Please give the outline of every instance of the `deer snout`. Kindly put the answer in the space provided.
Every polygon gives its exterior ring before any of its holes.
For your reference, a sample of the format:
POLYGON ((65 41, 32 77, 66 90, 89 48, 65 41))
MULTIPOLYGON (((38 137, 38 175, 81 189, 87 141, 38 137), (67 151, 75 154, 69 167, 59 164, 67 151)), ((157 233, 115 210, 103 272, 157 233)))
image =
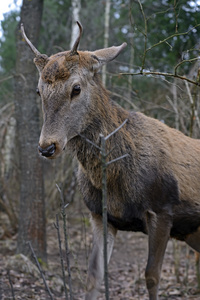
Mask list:
POLYGON ((41 155, 46 157, 50 157, 55 153, 56 149, 56 145, 54 143, 49 146, 45 148, 43 148, 39 146, 38 145, 38 149, 41 155))

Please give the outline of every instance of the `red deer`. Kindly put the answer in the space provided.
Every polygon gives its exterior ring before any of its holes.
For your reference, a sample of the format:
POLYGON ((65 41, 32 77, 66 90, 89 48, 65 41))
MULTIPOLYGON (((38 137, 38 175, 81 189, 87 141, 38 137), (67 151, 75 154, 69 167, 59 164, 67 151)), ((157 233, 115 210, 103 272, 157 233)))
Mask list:
POLYGON ((89 263, 86 298, 88 300, 96 299, 104 275, 103 262, 102 205, 102 193, 101 189, 102 181, 100 155, 98 148, 94 148, 94 144, 100 146, 100 134, 106 136, 120 126, 127 119, 126 124, 107 140, 108 161, 128 153, 126 157, 108 166, 107 171, 108 243, 108 261, 110 258, 117 230, 134 231, 140 231, 148 235, 148 242, 149 252, 145 275, 150 300, 158 300, 158 290, 162 263, 167 244, 170 237, 183 241, 200 253, 200 141, 188 137, 157 120, 138 112, 129 112, 118 106, 111 100, 108 92, 102 84, 98 73, 100 68, 117 57, 127 44, 116 46, 92 52, 77 50, 82 32, 82 27, 78 22, 80 33, 71 50, 58 53, 48 57, 37 50, 26 36, 22 25, 22 35, 36 56, 34 62, 39 72, 38 92, 42 98, 43 115, 44 121, 39 141, 39 152, 42 156, 52 159, 58 157, 67 146, 78 161, 78 181, 85 203, 90 210, 93 230, 93 245, 89 263))

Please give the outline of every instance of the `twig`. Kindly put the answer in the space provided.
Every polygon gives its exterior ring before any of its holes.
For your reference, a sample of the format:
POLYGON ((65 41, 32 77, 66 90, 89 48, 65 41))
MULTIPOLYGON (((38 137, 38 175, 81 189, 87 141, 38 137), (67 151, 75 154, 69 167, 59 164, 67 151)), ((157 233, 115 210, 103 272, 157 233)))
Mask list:
POLYGON ((107 247, 107 187, 106 168, 107 167, 106 160, 106 138, 102 135, 100 135, 101 141, 101 154, 102 174, 102 210, 103 224, 103 228, 104 248, 104 272, 105 292, 105 299, 108 300, 109 300, 109 293, 108 274, 108 270, 107 247))
POLYGON ((132 100, 131 102, 127 97, 123 97, 123 96, 114 92, 110 92, 112 95, 121 99, 131 105, 133 108, 134 109, 138 110, 138 108, 133 102, 132 104, 132 100))
POLYGON ((115 146, 113 146, 111 150, 107 153, 106 152, 106 157, 107 157, 112 153, 115 148, 115 146))
POLYGON ((188 245, 186 243, 185 248, 186 252, 185 257, 186 257, 185 262, 185 272, 184 283, 186 287, 187 288, 188 288, 188 284, 189 268, 190 264, 189 259, 189 252, 190 250, 188 245))
POLYGON ((199 290, 200 288, 200 256, 199 252, 196 252, 195 250, 195 262, 196 270, 197 282, 197 286, 199 290))
POLYGON ((1 114, 9 108, 12 107, 10 108, 14 108, 14 104, 11 102, 12 103, 7 103, 7 104, 0 108, 0 114, 1 114))
POLYGON ((177 283, 180 283, 180 252, 181 250, 180 245, 177 240, 173 240, 173 247, 174 263, 174 269, 177 283))
POLYGON ((51 299, 52 300, 54 300, 53 296, 49 288, 45 278, 39 262, 36 256, 33 248, 30 241, 28 242, 27 242, 29 246, 32 253, 33 257, 35 260, 37 266, 42 277, 44 284, 49 295, 51 299))
POLYGON ((100 150, 102 149, 90 140, 80 133, 79 132, 79 136, 85 139, 85 141, 89 143, 99 150, 100 150))
POLYGON ((0 83, 13 78, 15 76, 11 75, 10 76, 0 79, 0 83))
POLYGON ((176 24, 175 27, 175 31, 177 34, 178 30, 178 14, 176 12, 177 5, 176 0, 174 0, 174 4, 173 8, 176 22, 174 23, 176 24))
POLYGON ((186 88, 190 102, 192 111, 191 118, 190 134, 191 138, 192 137, 194 118, 194 116, 197 122, 197 124, 200 130, 200 122, 197 110, 195 107, 194 99, 193 98, 190 90, 189 85, 187 81, 184 81, 185 83, 186 88))
POLYGON ((128 156, 130 154, 127 154, 123 155, 110 161, 106 164, 106 166, 110 165, 110 164, 115 162, 128 156))
POLYGON ((109 293, 108 272, 108 264, 107 243, 107 237, 108 233, 107 228, 108 219, 107 214, 107 180, 106 169, 108 165, 121 159, 127 156, 128 154, 123 155, 119 157, 108 162, 106 162, 107 156, 111 153, 113 149, 107 153, 106 150, 106 141, 113 135, 117 132, 125 125, 128 120, 127 118, 120 126, 108 135, 105 137, 101 134, 100 133, 101 145, 101 156, 102 176, 102 209, 103 229, 103 233, 104 247, 103 251, 104 257, 104 273, 105 293, 105 300, 109 300, 109 293))
POLYGON ((82 239, 84 239, 84 243, 85 257, 86 269, 88 265, 88 252, 86 238, 86 224, 85 219, 86 219, 83 213, 82 214, 82 223, 84 224, 83 229, 84 238, 82 239))
POLYGON ((163 72, 149 71, 145 72, 147 71, 141 71, 143 72, 127 73, 120 73, 120 75, 153 75, 162 76, 178 78, 182 80, 186 80, 186 81, 191 83, 197 86, 200 86, 200 83, 196 81, 191 80, 188 78, 187 77, 176 74, 163 72))
POLYGON ((166 43, 169 39, 183 35, 186 35, 194 29, 200 26, 200 24, 198 24, 196 25, 188 30, 188 31, 180 33, 176 33, 171 35, 155 44, 147 49, 146 52, 146 53, 153 49, 154 48, 162 44, 162 43, 166 43))
POLYGON ((8 270, 7 273, 10 285, 11 289, 12 297, 13 300, 15 300, 14 288, 13 287, 12 281, 10 275, 10 270, 8 270))
POLYGON ((0 278, 0 300, 4 299, 3 298, 3 289, 2 278, 0 278))
POLYGON ((142 15, 144 20, 145 32, 143 33, 144 35, 145 40, 144 45, 144 50, 142 62, 141 71, 142 73, 145 65, 146 55, 146 54, 148 50, 147 47, 147 21, 143 8, 142 4, 140 0, 138 0, 138 1, 142 15))
POLYGON ((63 193, 57 184, 56 185, 56 186, 60 194, 61 204, 61 213, 63 221, 63 225, 64 235, 65 242, 66 260, 67 264, 68 278, 69 291, 70 295, 70 300, 73 300, 72 286, 71 279, 70 260, 69 257, 70 251, 69 253, 68 240, 67 228, 66 219, 66 214, 65 209, 69 204, 69 203, 66 205, 65 206, 63 193))
MULTIPOLYGON (((174 73, 169 73, 152 71, 146 72, 144 71, 146 58, 147 53, 153 49, 154 48, 164 43, 167 43, 172 49, 172 47, 168 42, 168 40, 172 39, 172 38, 189 34, 192 30, 200 26, 200 24, 198 24, 189 29, 188 31, 179 33, 177 32, 177 28, 175 33, 160 41, 151 46, 151 47, 147 48, 148 34, 148 30, 147 23, 148 19, 145 14, 144 11, 142 4, 140 0, 137 0, 139 5, 142 16, 144 20, 144 23, 145 31, 141 33, 143 34, 145 38, 144 45, 144 51, 142 57, 142 63, 140 68, 140 72, 130 73, 121 73, 117 75, 156 75, 160 76, 173 77, 188 81, 189 82, 195 85, 199 86, 200 84, 199 82, 196 82, 178 74, 177 73, 177 68, 181 65, 186 62, 192 62, 199 59, 198 58, 198 57, 192 59, 186 60, 184 60, 176 65, 174 68, 174 73)), ((176 26, 177 26, 177 19, 177 15, 175 10, 176 6, 175 7, 176 3, 174 5, 174 9, 176 20, 176 26)))
POLYGON ((58 240, 59 244, 59 250, 60 256, 61 266, 63 278, 64 289, 65 295, 66 300, 68 300, 68 294, 66 284, 65 270, 64 265, 63 256, 61 242, 62 244, 60 235, 59 218, 57 213, 56 215, 56 224, 54 224, 55 227, 57 231, 58 240))
POLYGON ((109 139, 109 138, 117 132, 125 125, 128 120, 129 119, 125 119, 125 121, 116 129, 108 135, 105 137, 105 140, 109 139))
POLYGON ((196 58, 181 61, 181 62, 177 64, 174 68, 174 74, 177 75, 178 75, 177 72, 177 68, 181 66, 183 63, 197 61, 195 60, 199 60, 199 57, 194 57, 196 58))

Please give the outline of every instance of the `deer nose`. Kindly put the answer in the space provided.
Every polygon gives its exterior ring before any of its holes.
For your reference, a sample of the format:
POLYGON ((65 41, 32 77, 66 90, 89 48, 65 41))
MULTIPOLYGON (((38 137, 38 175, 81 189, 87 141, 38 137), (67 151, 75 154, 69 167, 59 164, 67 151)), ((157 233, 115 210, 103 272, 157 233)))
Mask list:
POLYGON ((44 150, 42 147, 38 146, 38 149, 42 156, 49 157, 50 157, 54 154, 56 149, 56 145, 54 143, 52 144, 46 148, 44 150))

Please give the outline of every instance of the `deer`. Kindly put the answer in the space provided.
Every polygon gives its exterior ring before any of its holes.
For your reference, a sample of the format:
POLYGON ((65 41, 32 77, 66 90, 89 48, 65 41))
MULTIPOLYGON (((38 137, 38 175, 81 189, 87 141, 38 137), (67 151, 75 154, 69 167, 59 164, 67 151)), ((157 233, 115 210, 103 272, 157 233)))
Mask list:
POLYGON ((78 50, 82 32, 82 26, 78 21, 79 33, 71 50, 60 52, 49 57, 39 52, 27 37, 22 23, 21 30, 23 38, 34 53, 34 62, 39 72, 39 78, 37 92, 41 98, 43 114, 43 124, 39 140, 38 152, 41 156, 48 159, 56 159, 67 147, 78 162, 77 180, 85 203, 90 212, 93 235, 92 249, 89 261, 85 298, 87 300, 94 300, 98 297, 104 274, 103 262, 102 187, 102 175, 99 149, 93 145, 100 145, 100 135, 106 136, 115 130, 126 120, 125 125, 106 141, 106 148, 109 154, 107 159, 111 160, 126 154, 124 158, 108 166, 106 170, 107 178, 107 205, 108 233, 107 240, 108 262, 111 256, 115 238, 118 230, 135 232, 140 231, 148 236, 148 258, 145 273, 146 284, 150 300, 158 300, 158 292, 162 266, 165 252, 169 239, 173 238, 183 241, 195 250, 200 253, 200 140, 191 138, 159 121, 140 112, 128 111, 119 106, 110 98, 110 94, 102 84, 99 73, 103 65, 115 59, 122 51, 126 47, 126 43, 94 51, 82 51, 78 50))

